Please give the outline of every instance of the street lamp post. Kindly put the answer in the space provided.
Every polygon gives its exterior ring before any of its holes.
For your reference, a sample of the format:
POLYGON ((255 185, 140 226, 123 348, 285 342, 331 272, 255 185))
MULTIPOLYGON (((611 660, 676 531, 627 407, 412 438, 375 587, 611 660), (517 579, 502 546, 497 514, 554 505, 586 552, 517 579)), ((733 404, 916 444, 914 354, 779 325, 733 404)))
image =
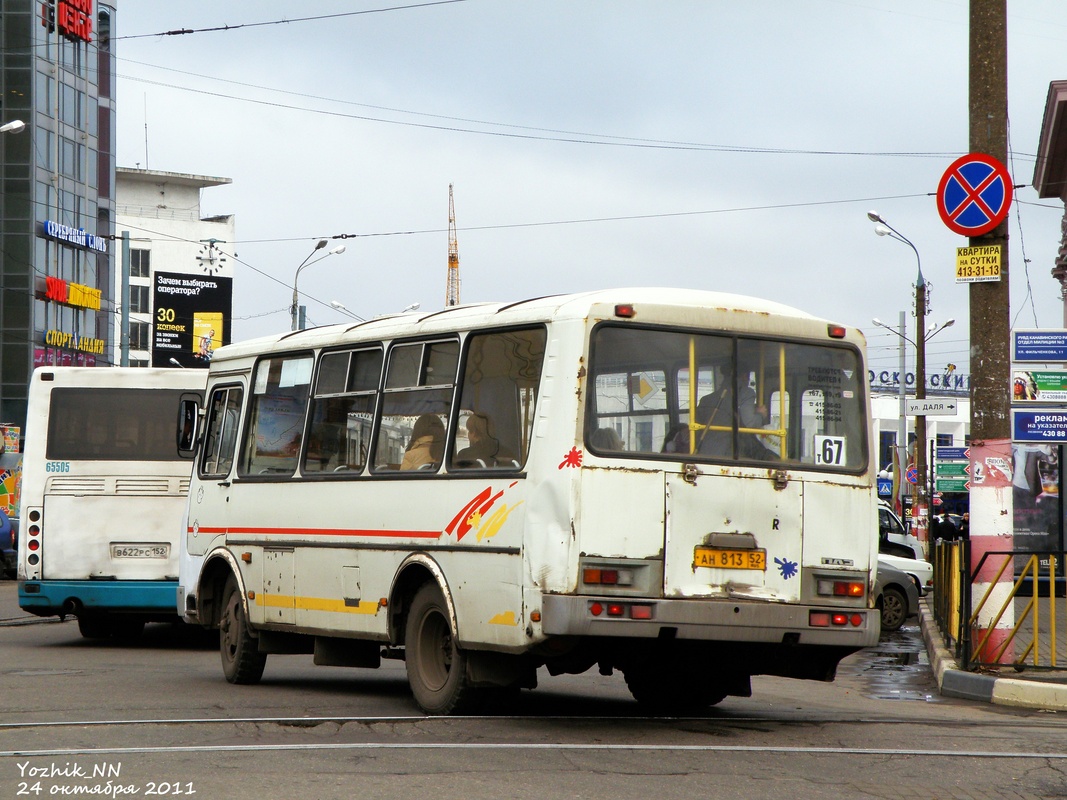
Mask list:
MULTIPOLYGON (((906 383, 905 378, 906 370, 905 343, 909 343, 916 347, 917 352, 920 348, 917 343, 907 336, 905 320, 906 316, 902 310, 899 316, 899 327, 895 329, 876 318, 872 319, 873 324, 886 329, 898 336, 900 340, 899 347, 899 418, 897 438, 897 462, 902 472, 897 496, 901 503, 901 510, 903 510, 903 470, 906 464, 906 439, 907 435, 906 410, 906 383)), ((925 343, 945 329, 954 325, 955 319, 949 319, 943 324, 936 324, 924 332, 922 349, 925 353, 925 343)), ((925 428, 925 417, 920 417, 924 422, 925 428)), ((916 440, 918 441, 918 424, 916 440)))
POLYGON ((303 329, 303 321, 300 317, 300 313, 298 286, 299 273, 306 267, 319 262, 331 255, 343 253, 346 249, 346 245, 340 245, 331 249, 325 254, 314 260, 311 260, 315 253, 325 247, 329 242, 325 239, 321 239, 315 246, 313 250, 298 267, 294 276, 291 310, 291 330, 295 331, 303 329))
POLYGON ((0 133, 19 133, 23 131, 26 126, 24 121, 20 120, 13 120, 0 126, 0 133))
MULTIPOLYGON (((916 400, 923 400, 926 396, 925 322, 927 299, 927 286, 921 270, 921 260, 917 249, 913 243, 893 228, 875 210, 867 213, 869 220, 876 223, 875 231, 878 236, 887 236, 908 245, 916 255, 918 271, 915 285, 916 299, 915 309, 917 329, 914 343, 916 347, 916 400)), ((912 516, 913 525, 917 528, 917 536, 924 545, 927 540, 927 507, 926 487, 927 465, 927 428, 925 415, 917 415, 915 421, 916 442, 915 447, 915 463, 917 475, 914 506, 912 516)))
POLYGON ((899 511, 903 513, 903 499, 904 471, 906 467, 907 432, 906 409, 906 365, 905 342, 910 341, 906 335, 906 313, 902 310, 899 314, 899 330, 895 330, 876 318, 871 321, 876 325, 885 328, 900 337, 899 348, 899 414, 897 438, 896 457, 898 471, 898 481, 896 499, 900 504, 899 511))

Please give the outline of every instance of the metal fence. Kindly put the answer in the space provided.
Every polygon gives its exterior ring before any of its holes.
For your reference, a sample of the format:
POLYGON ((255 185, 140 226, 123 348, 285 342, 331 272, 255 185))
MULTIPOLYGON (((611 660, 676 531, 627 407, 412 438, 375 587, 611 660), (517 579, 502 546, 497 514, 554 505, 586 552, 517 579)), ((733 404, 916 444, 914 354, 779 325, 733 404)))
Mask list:
POLYGON ((1009 550, 986 552, 973 564, 970 541, 937 542, 933 550, 934 575, 933 614, 943 637, 964 671, 1010 666, 1019 669, 1060 670, 1067 668, 1067 637, 1057 637, 1057 615, 1067 618, 1067 597, 1063 597, 1063 582, 1056 578, 1057 565, 1063 563, 1064 553, 1009 550))

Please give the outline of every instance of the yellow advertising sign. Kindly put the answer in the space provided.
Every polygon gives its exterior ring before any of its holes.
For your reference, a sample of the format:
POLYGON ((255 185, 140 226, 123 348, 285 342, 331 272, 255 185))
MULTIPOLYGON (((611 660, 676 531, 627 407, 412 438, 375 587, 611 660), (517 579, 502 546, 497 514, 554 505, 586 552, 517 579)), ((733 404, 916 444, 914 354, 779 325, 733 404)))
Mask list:
POLYGON ((963 247, 956 249, 956 283, 1001 281, 1001 267, 1002 261, 1000 244, 983 246, 963 247))

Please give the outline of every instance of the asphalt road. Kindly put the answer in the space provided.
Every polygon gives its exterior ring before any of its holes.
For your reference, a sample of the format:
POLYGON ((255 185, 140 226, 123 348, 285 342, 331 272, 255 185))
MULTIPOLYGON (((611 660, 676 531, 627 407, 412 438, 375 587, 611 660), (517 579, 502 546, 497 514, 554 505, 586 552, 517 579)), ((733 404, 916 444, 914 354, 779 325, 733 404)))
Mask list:
POLYGON ((194 629, 152 624, 136 645, 83 641, 75 624, 29 620, 17 610, 14 583, 0 581, 0 686, 4 695, 0 735, 0 798, 70 796, 186 796, 199 798, 458 798, 462 799, 655 797, 659 800, 700 798, 1041 798, 1067 795, 1067 723, 1057 716, 939 697, 914 626, 845 661, 834 684, 756 678, 751 698, 729 698, 702 718, 664 719, 641 717, 619 675, 541 676, 541 686, 505 713, 480 717, 427 718, 418 711, 408 692, 402 662, 388 662, 378 671, 315 667, 308 656, 270 656, 262 684, 237 687, 225 683, 212 636, 194 629))

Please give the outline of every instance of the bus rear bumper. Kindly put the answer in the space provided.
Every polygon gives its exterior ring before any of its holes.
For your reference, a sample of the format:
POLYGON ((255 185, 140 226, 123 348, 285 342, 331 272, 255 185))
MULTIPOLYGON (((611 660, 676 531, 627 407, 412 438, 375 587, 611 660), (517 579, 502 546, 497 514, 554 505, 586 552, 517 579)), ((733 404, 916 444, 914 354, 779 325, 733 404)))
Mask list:
POLYGON ((174 616, 177 587, 177 581, 83 581, 33 580, 19 582, 19 605, 26 612, 40 616, 77 615, 80 611, 139 613, 174 616))
POLYGON ((674 639, 696 641, 828 646, 858 648, 877 644, 880 634, 880 615, 876 609, 805 605, 790 605, 744 600, 669 599, 543 595, 542 600, 542 632, 551 636, 626 637, 653 639, 674 639))

